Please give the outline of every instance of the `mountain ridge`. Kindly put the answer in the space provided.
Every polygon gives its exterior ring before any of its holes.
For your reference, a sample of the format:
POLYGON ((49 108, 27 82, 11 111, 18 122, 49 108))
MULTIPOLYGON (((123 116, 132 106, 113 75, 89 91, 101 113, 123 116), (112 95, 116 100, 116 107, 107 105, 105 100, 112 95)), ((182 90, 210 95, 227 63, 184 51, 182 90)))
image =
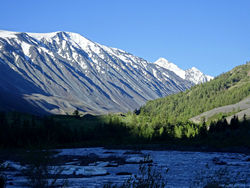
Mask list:
POLYGON ((198 84, 206 82, 212 80, 213 78, 212 76, 206 75, 199 70, 195 67, 189 68, 191 69, 184 70, 180 68, 176 65, 174 63, 170 62, 166 59, 161 57, 157 61, 153 62, 158 65, 171 71, 172 71, 183 79, 193 82, 194 84, 198 84))
MULTIPOLYGON (((46 113, 62 114, 71 113, 76 109, 85 113, 89 113, 100 114, 114 112, 125 112, 138 108, 147 101, 182 91, 194 85, 192 82, 184 80, 171 71, 159 67, 141 58, 116 48, 111 48, 92 41, 76 33, 66 32, 55 32, 42 34, 32 33, 0 31, 0 64, 3 72, 13 72, 9 74, 0 75, 0 88, 5 91, 5 101, 8 100, 8 93, 15 95, 25 103, 32 105, 46 113)), ((9 110, 15 110, 15 105, 9 110)), ((4 108, 10 108, 6 104, 4 108)))

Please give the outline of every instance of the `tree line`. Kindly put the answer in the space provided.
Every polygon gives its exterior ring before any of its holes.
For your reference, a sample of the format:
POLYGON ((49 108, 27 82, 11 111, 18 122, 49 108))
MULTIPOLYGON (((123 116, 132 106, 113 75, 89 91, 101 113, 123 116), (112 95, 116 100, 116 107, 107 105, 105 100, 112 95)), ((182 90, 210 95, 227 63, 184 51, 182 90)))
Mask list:
POLYGON ((207 145, 211 144, 215 147, 220 146, 250 146, 249 133, 250 124, 248 120, 239 121, 236 115, 229 124, 224 118, 218 121, 211 122, 210 126, 208 126, 204 123, 198 125, 191 122, 179 122, 174 125, 169 123, 165 124, 161 124, 162 121, 156 122, 152 125, 148 124, 139 124, 138 119, 134 119, 135 124, 129 123, 125 123, 126 118, 130 118, 133 116, 137 116, 135 114, 127 116, 113 115, 106 115, 104 119, 100 120, 94 116, 90 119, 85 117, 66 116, 57 118, 59 116, 42 117, 30 115, 25 115, 18 113, 12 113, 0 112, 0 148, 55 147, 78 147, 95 146, 116 145, 139 144, 174 144, 195 145, 203 143, 203 145, 207 145), (79 126, 72 126, 75 120, 79 126))

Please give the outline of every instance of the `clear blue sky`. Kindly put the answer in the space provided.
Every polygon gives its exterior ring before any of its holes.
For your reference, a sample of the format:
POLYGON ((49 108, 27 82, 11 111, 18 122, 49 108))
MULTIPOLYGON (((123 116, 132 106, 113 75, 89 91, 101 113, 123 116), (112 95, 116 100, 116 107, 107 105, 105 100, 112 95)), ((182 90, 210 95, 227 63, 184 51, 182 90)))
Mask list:
POLYGON ((207 74, 214 76, 227 71, 237 65, 243 64, 250 59, 250 0, 147 0, 37 0, 1 0, 0 5, 1 9, 0 14, 0 30, 6 30, 28 32, 42 32, 65 31, 77 32, 93 41, 109 46, 119 48, 141 57, 149 61, 153 62, 161 56, 176 64, 181 68, 186 69, 194 66, 207 74))

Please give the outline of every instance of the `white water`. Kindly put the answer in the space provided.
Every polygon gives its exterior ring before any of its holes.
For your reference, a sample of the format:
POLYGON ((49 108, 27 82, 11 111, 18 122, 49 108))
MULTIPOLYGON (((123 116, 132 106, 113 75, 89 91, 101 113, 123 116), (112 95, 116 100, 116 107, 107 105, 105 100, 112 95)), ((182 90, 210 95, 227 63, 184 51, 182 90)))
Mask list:
MULTIPOLYGON (((166 187, 189 187, 196 177, 200 182, 203 177, 210 175, 217 176, 216 171, 227 168, 228 174, 232 180, 236 175, 234 174, 240 173, 237 182, 241 179, 247 180, 249 186, 250 178, 250 162, 248 161, 249 155, 234 153, 203 152, 193 152, 171 151, 159 151, 143 150, 141 154, 125 154, 126 150, 109 150, 102 148, 80 148, 78 149, 60 149, 57 155, 60 156, 71 156, 75 166, 71 164, 64 164, 64 166, 68 166, 69 168, 77 166, 77 160, 73 160, 74 157, 95 154, 102 158, 106 158, 112 155, 126 159, 140 157, 147 155, 150 155, 153 161, 153 169, 162 169, 162 172, 169 168, 168 173, 163 173, 167 183, 166 187), (214 163, 214 157, 226 163, 225 165, 219 165, 214 163)), ((68 181, 69 187, 100 187, 110 182, 119 184, 125 181, 131 175, 115 175, 119 172, 129 172, 133 174, 138 174, 138 164, 124 164, 117 167, 101 167, 102 169, 107 171, 110 175, 100 176, 96 176, 81 178, 69 178, 68 181)), ((24 187, 25 178, 21 176, 16 177, 14 172, 9 173, 8 178, 11 179, 13 185, 9 185, 6 187, 24 187)))

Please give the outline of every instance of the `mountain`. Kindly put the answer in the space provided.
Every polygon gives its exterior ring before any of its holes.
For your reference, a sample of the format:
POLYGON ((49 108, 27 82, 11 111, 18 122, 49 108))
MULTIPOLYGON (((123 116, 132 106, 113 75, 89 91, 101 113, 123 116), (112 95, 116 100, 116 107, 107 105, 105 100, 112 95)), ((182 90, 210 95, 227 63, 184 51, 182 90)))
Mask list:
POLYGON ((209 82, 195 86, 190 89, 180 93, 172 95, 162 98, 147 102, 145 106, 140 109, 140 115, 144 116, 148 116, 151 121, 160 120, 166 121, 174 124, 180 122, 180 121, 187 122, 190 118, 195 117, 195 119, 205 117, 203 118, 208 118, 216 114, 215 111, 219 113, 221 112, 226 113, 231 113, 227 115, 233 115, 232 112, 237 113, 247 110, 249 105, 244 104, 249 100, 246 98, 250 96, 250 62, 246 63, 246 64, 236 67, 230 71, 219 76, 215 78, 209 82), (207 114, 211 114, 211 116, 207 116, 207 114), (203 112, 207 112, 203 114, 203 112))
POLYGON ((196 84, 203 83, 204 83, 213 79, 213 77, 208 75, 206 75, 196 68, 194 67, 192 67, 192 68, 185 71, 185 79, 190 81, 196 84))
POLYGON ((176 65, 170 62, 164 58, 160 58, 155 62, 153 62, 159 66, 164 68, 173 72, 183 79, 193 82, 195 84, 203 83, 209 81, 214 78, 211 76, 209 76, 204 74, 199 70, 197 68, 193 67, 192 68, 185 71, 180 68, 176 65))
POLYGON ((98 114, 113 112, 124 112, 138 108, 147 101, 189 89, 194 83, 177 76, 174 72, 146 61, 122 50, 105 46, 92 41, 76 33, 66 32, 40 33, 28 33, 4 31, 0 31, 0 110, 15 110, 36 113, 46 113, 60 114, 71 113, 76 109, 82 112, 98 114))

